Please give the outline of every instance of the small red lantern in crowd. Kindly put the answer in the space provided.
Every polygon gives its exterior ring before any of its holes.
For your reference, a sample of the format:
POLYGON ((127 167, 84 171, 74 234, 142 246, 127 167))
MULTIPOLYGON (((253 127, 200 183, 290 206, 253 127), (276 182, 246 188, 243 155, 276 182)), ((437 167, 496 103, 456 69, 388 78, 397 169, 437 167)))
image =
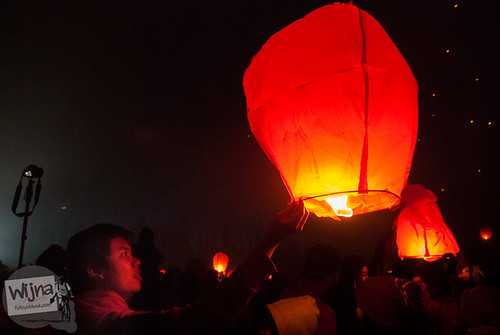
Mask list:
POLYGON ((416 141, 418 116, 417 83, 408 65, 385 31, 373 17, 351 4, 337 3, 321 7, 291 24, 272 36, 255 56, 245 73, 243 82, 247 103, 248 120, 253 134, 264 151, 278 170, 292 200, 303 199, 308 210, 319 216, 337 219, 394 207, 400 202, 400 195, 406 184, 411 165, 416 141))
POLYGON ((480 235, 483 240, 489 240, 492 236, 492 231, 491 227, 487 226, 484 226, 480 228, 480 235))
POLYGON ((228 263, 229 259, 227 255, 221 252, 219 252, 213 256, 213 269, 220 273, 224 274, 226 270, 228 263))
POLYGON ((450 229, 446 226, 437 203, 437 198, 434 193, 426 189, 421 185, 409 185, 402 193, 403 203, 403 207, 398 217, 395 222, 397 229, 396 241, 398 249, 398 254, 401 259, 408 258, 416 258, 423 259, 427 261, 434 261, 440 258, 447 253, 457 254, 460 250, 456 240, 450 229))

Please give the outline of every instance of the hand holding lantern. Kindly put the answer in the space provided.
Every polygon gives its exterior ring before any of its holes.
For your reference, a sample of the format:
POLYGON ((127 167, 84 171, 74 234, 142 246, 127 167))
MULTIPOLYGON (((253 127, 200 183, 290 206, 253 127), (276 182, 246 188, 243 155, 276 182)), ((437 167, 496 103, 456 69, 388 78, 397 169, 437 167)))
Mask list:
POLYGON ((309 213, 302 200, 289 203, 287 207, 278 213, 263 241, 263 245, 269 257, 270 257, 280 242, 290 236, 302 231, 306 221, 308 220, 309 213))

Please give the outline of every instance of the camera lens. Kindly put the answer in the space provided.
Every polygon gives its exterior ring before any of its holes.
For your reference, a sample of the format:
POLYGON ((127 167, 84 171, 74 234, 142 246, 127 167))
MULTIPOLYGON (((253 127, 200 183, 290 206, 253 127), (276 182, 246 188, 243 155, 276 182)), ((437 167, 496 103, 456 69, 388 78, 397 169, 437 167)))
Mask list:
POLYGON ((41 178, 43 174, 43 169, 33 165, 31 165, 26 168, 25 169, 23 173, 25 177, 30 178, 41 178))

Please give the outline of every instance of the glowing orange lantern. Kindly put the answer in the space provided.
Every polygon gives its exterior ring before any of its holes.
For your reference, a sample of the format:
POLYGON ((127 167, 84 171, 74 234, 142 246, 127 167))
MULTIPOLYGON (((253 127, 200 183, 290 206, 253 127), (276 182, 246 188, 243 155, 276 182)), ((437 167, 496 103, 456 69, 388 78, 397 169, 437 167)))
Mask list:
POLYGON ((411 165, 416 140, 418 119, 417 84, 409 66, 379 23, 367 13, 350 4, 335 3, 320 8, 288 26, 271 37, 253 59, 245 73, 243 81, 247 102, 248 119, 252 132, 262 148, 278 170, 292 200, 302 198, 309 210, 319 216, 339 218, 390 208, 400 203, 400 195, 406 184, 411 165))
POLYGON ((403 207, 395 223, 397 230, 396 242, 398 247, 398 254, 401 259, 408 258, 419 258, 428 261, 434 261, 440 258, 447 253, 457 254, 460 250, 456 240, 450 229, 446 226, 437 203, 437 198, 431 191, 426 189, 421 185, 409 185, 403 192, 403 207))
POLYGON ((229 259, 227 255, 221 252, 219 252, 215 254, 213 258, 213 269, 220 273, 224 273, 227 267, 229 259))
POLYGON ((487 226, 484 226, 480 228, 480 234, 481 238, 485 240, 489 240, 492 236, 492 231, 491 227, 487 226))

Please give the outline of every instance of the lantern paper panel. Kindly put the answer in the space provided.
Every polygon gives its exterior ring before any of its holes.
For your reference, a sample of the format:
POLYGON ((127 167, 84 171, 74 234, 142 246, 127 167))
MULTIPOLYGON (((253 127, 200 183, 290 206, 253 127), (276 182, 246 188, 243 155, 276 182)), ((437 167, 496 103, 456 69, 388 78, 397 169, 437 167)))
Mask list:
POLYGON ((229 259, 227 255, 221 252, 219 252, 215 254, 213 258, 213 269, 220 273, 224 273, 226 270, 228 263, 229 259))
POLYGON ((491 227, 487 226, 484 226, 480 228, 480 235, 483 240, 489 240, 492 236, 492 231, 491 227))
POLYGON ((243 83, 247 101, 247 113, 251 130, 261 147, 278 170, 292 200, 303 198, 308 209, 317 215, 335 218, 365 213, 393 207, 400 202, 399 196, 406 185, 416 141, 418 117, 417 84, 409 66, 384 30, 373 17, 353 5, 336 3, 319 8, 273 35, 254 57, 244 76, 243 83), (342 202, 340 196, 347 196, 345 208, 333 209, 329 202, 342 202))
POLYGON ((455 255, 460 251, 458 244, 453 234, 444 221, 437 203, 437 198, 434 193, 426 189, 421 185, 409 185, 402 193, 403 203, 403 207, 395 223, 397 230, 396 242, 398 247, 398 254, 401 259, 408 258, 416 258, 431 261, 437 260, 447 253, 451 253, 455 255))

